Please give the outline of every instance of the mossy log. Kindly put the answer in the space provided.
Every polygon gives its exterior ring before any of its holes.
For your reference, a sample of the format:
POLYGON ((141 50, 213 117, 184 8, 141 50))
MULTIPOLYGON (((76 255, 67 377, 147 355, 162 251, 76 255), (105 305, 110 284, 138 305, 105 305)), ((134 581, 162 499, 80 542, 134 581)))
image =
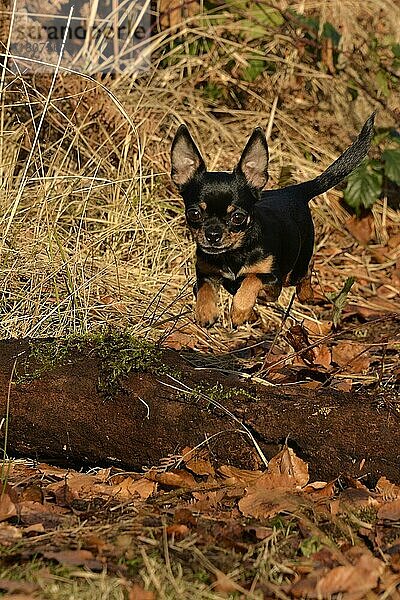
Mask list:
MULTIPOLYGON (((31 340, 0 340, 0 418, 6 418, 0 432, 3 447, 7 430, 6 452, 8 456, 24 456, 65 465, 114 465, 133 470, 154 465, 169 455, 177 455, 186 446, 194 446, 208 439, 207 446, 218 464, 226 463, 248 468, 256 466, 259 455, 250 436, 243 432, 242 422, 267 457, 271 457, 285 440, 309 463, 312 477, 320 479, 334 478, 343 473, 358 477, 365 475, 373 480, 383 474, 395 482, 400 483, 400 417, 389 403, 378 403, 369 396, 326 389, 316 391, 293 386, 282 388, 262 386, 215 370, 199 367, 199 354, 183 355, 168 349, 153 350, 146 345, 142 365, 138 345, 131 349, 126 341, 121 361, 127 361, 132 354, 136 357, 126 370, 118 371, 118 358, 96 349, 92 342, 83 344, 75 342, 57 356, 55 341, 31 340), (223 407, 216 408, 213 400, 218 400, 223 407)), ((205 356, 204 365, 211 359, 205 356)))

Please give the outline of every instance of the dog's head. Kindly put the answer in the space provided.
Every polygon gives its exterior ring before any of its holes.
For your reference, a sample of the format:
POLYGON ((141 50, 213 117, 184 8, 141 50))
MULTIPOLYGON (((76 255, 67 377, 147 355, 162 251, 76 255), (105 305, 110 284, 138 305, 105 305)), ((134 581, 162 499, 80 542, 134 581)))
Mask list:
POLYGON ((204 161, 186 126, 181 124, 176 134, 171 148, 171 175, 184 200, 187 222, 200 249, 207 254, 219 254, 239 248, 243 245, 247 235, 253 225, 253 207, 268 179, 268 147, 262 128, 256 128, 247 142, 237 166, 232 172, 210 172, 206 170, 204 161))

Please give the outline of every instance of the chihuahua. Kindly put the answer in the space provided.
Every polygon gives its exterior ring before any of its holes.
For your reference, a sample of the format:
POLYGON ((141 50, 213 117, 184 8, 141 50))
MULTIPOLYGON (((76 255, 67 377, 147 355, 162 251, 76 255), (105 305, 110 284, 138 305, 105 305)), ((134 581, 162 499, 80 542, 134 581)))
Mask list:
POLYGON ((218 318, 218 288, 221 284, 233 297, 230 315, 233 327, 244 324, 251 316, 258 297, 272 302, 277 300, 283 286, 296 286, 297 298, 302 302, 312 301, 309 265, 312 257, 314 244, 314 228, 308 203, 311 199, 337 185, 355 169, 367 155, 373 137, 374 112, 365 123, 358 137, 348 149, 319 176, 312 180, 278 189, 262 191, 268 180, 269 151, 265 135, 259 126, 253 131, 233 172, 207 172, 204 161, 186 126, 182 123, 177 131, 171 148, 172 178, 184 200, 187 223, 197 244, 196 263, 196 320, 202 327, 210 327, 218 318))

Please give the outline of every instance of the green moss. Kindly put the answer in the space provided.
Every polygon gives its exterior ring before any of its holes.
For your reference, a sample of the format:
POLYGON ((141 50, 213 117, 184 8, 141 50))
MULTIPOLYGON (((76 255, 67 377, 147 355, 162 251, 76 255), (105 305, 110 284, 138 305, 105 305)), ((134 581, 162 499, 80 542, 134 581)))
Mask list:
POLYGON ((156 345, 144 340, 139 340, 128 331, 123 331, 109 328, 97 333, 80 336, 72 336, 62 339, 45 340, 31 344, 29 354, 23 362, 16 379, 17 383, 22 384, 41 378, 56 368, 66 365, 69 361, 78 359, 80 354, 83 361, 90 357, 99 360, 99 369, 98 390, 105 399, 112 399, 119 393, 125 393, 124 380, 131 372, 149 372, 160 374, 166 372, 167 368, 162 362, 160 350, 156 345))
POLYGON ((203 399, 206 397, 215 402, 219 402, 223 403, 224 400, 231 400, 235 398, 243 397, 254 400, 258 399, 248 391, 241 388, 240 389, 232 388, 226 388, 220 383, 210 386, 201 384, 194 386, 193 391, 193 395, 203 399))

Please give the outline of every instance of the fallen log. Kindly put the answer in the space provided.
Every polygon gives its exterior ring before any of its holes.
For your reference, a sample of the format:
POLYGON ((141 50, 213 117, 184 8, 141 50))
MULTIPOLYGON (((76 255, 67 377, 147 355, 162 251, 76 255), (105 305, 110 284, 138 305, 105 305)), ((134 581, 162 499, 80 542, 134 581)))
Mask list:
MULTIPOLYGON (((126 336, 117 342, 112 338, 103 338, 98 348, 95 340, 65 343, 55 340, 0 340, 0 418, 4 419, 0 434, 1 442, 9 456, 18 455, 75 467, 79 465, 114 465, 133 470, 154 465, 169 455, 177 456, 185 446, 194 446, 207 440, 207 447, 218 464, 229 463, 239 467, 254 468, 260 461, 260 451, 270 458, 286 440, 309 465, 312 477, 325 480, 345 473, 356 477, 365 476, 373 481, 382 474, 395 482, 400 483, 400 431, 399 414, 391 411, 390 406, 378 405, 371 396, 328 389, 315 391, 294 386, 283 388, 260 385, 219 371, 193 366, 191 356, 130 341, 126 336)), ((198 365, 199 355, 193 353, 198 365)))

